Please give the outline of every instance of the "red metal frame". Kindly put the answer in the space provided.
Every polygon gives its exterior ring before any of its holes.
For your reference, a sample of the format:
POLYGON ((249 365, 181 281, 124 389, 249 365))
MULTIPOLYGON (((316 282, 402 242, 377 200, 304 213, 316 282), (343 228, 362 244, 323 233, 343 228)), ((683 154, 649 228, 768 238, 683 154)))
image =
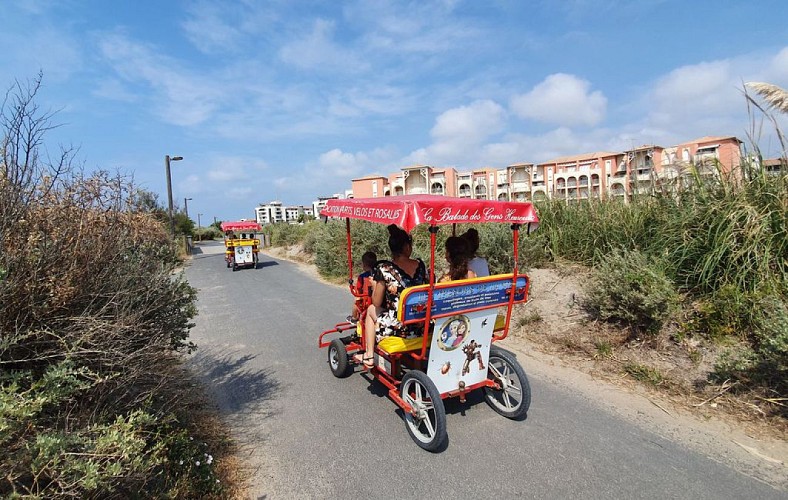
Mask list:
MULTIPOLYGON (((425 319, 406 322, 412 324, 423 323, 424 333, 429 332, 429 326, 432 320, 446 315, 431 315, 435 288, 435 259, 438 225, 452 223, 452 235, 456 234, 456 222, 472 222, 478 219, 467 220, 457 217, 455 222, 429 218, 431 203, 443 208, 455 206, 487 211, 490 215, 499 208, 513 218, 528 224, 529 232, 532 224, 538 224, 538 219, 530 204, 486 201, 472 201, 429 196, 406 196, 386 199, 329 200, 328 205, 320 214, 327 216, 339 216, 345 218, 350 291, 354 297, 366 296, 357 293, 353 284, 352 240, 350 219, 354 218, 382 223, 402 221, 399 225, 407 230, 422 222, 430 222, 430 260, 428 293, 425 319), (372 215, 362 209, 368 204, 383 215, 372 215)), ((400 396, 398 389, 402 381, 397 377, 403 366, 412 369, 424 369, 430 335, 424 334, 421 349, 390 354, 375 346, 376 365, 368 371, 389 390, 387 395, 404 411, 412 414, 413 410, 400 396), (382 369, 377 362, 382 357, 390 363, 390 373, 382 369)), ((359 321, 362 325, 362 336, 357 338, 356 325, 346 322, 336 324, 334 328, 321 333, 318 342, 320 349, 329 346, 331 341, 325 341, 326 336, 351 331, 354 337, 345 343, 346 353, 362 351, 365 344, 364 339, 369 333, 363 328, 366 311, 362 311, 359 321)), ((501 334, 493 333, 492 342, 500 341, 507 337, 510 325, 519 268, 519 232, 521 225, 518 221, 512 223, 514 263, 505 324, 501 334)), ((467 393, 481 387, 501 388, 495 381, 487 379, 476 384, 441 394, 442 399, 459 396, 462 402, 467 393)), ((525 301, 530 289, 530 280, 526 280, 525 301)), ((486 309, 489 307, 478 307, 464 312, 486 309)), ((504 217, 499 222, 513 222, 504 217)))

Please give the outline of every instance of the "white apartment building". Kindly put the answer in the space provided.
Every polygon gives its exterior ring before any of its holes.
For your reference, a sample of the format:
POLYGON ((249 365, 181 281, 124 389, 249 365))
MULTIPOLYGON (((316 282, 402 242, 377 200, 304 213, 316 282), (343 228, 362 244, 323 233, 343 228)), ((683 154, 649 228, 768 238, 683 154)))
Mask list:
POLYGON ((281 222, 286 222, 292 224, 298 223, 302 216, 312 216, 314 210, 314 206, 304 207, 303 205, 297 206, 283 206, 281 201, 276 200, 266 204, 258 206, 255 210, 257 222, 261 224, 271 224, 281 222))
POLYGON ((284 222, 286 219, 286 214, 285 209, 282 205, 281 201, 276 200, 267 204, 261 205, 255 208, 256 218, 257 222, 262 225, 267 224, 271 224, 279 222, 284 222))

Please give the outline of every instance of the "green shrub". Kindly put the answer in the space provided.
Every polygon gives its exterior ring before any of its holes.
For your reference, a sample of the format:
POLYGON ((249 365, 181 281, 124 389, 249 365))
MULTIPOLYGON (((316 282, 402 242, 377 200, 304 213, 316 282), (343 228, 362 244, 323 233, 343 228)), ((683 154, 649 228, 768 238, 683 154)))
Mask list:
POLYGON ((751 340, 752 331, 762 311, 756 306, 758 300, 757 295, 737 288, 733 285, 726 285, 713 293, 705 295, 696 302, 692 316, 685 329, 690 335, 697 334, 703 335, 716 341, 724 341, 731 338, 742 340, 751 340))
POLYGON ((639 251, 621 251, 605 256, 594 270, 585 290, 584 306, 594 315, 602 320, 622 323, 633 328, 635 332, 656 332, 677 308, 679 303, 679 297, 671 282, 665 275, 659 262, 649 258, 639 251))
POLYGON ((750 342, 729 350, 717 361, 712 378, 717 381, 738 380, 744 387, 761 386, 769 387, 780 397, 788 397, 788 304, 784 298, 774 295, 768 295, 752 303, 758 312, 755 316, 749 332, 750 342))
POLYGON ((194 239, 198 241, 214 240, 223 238, 223 234, 220 229, 213 226, 207 226, 194 230, 194 239))
POLYGON ((637 363, 628 363, 624 365, 624 371, 633 378, 641 382, 655 387, 659 385, 664 381, 664 377, 658 369, 637 363))
POLYGON ((36 117, 35 92, 17 86, 18 94, 7 96, 0 123, 3 133, 0 170, 0 336, 0 497, 59 498, 126 498, 134 496, 198 498, 214 490, 203 490, 197 473, 180 478, 167 475, 167 455, 193 416, 183 405, 182 373, 178 353, 193 348, 187 338, 195 308, 196 292, 176 270, 180 263, 167 226, 157 219, 158 215, 140 208, 128 194, 140 192, 120 176, 100 171, 88 176, 70 168, 68 150, 54 156, 60 164, 41 164, 49 155, 40 154, 43 133, 52 128, 45 117, 36 117))

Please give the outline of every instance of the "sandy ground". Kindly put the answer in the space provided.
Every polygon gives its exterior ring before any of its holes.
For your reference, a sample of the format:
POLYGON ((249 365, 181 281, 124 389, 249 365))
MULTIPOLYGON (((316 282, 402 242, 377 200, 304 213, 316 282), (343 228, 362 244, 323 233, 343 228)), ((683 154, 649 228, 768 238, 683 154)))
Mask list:
MULTIPOLYGON (((788 491, 788 446, 781 429, 776 429, 767 422, 743 421, 733 413, 723 411, 722 400, 713 396, 708 400, 684 398, 635 382, 610 361, 600 363, 590 354, 577 353, 581 340, 599 326, 589 321, 579 307, 578 301, 582 276, 575 273, 559 273, 552 269, 531 269, 528 274, 532 280, 529 303, 519 307, 512 319, 512 332, 502 345, 518 354, 527 373, 565 388, 627 420, 780 489, 788 491), (567 350, 556 348, 565 341, 567 350)), ((298 247, 288 248, 266 248, 269 255, 298 263, 301 271, 325 283, 314 266, 308 263, 298 247)), ((684 369, 674 363, 673 368, 679 371, 684 369)), ((633 356, 632 351, 619 356, 633 356)), ((604 333, 610 335, 609 326, 604 333)))

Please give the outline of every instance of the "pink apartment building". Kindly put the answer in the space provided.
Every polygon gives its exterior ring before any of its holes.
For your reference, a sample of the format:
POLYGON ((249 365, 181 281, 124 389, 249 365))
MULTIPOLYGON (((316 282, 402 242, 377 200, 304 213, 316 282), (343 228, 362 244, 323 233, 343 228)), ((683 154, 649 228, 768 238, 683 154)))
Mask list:
POLYGON ((741 141, 733 136, 704 137, 668 148, 655 145, 643 145, 624 152, 597 152, 557 158, 541 163, 516 163, 501 169, 486 167, 468 171, 459 171, 451 167, 440 168, 423 165, 414 165, 402 168, 400 172, 386 176, 374 175, 352 180, 353 197, 378 197, 411 194, 434 194, 465 198, 519 201, 536 201, 551 198, 573 201, 593 198, 616 197, 628 200, 631 196, 651 190, 681 184, 693 166, 700 175, 728 174, 740 165, 742 154, 741 141))

